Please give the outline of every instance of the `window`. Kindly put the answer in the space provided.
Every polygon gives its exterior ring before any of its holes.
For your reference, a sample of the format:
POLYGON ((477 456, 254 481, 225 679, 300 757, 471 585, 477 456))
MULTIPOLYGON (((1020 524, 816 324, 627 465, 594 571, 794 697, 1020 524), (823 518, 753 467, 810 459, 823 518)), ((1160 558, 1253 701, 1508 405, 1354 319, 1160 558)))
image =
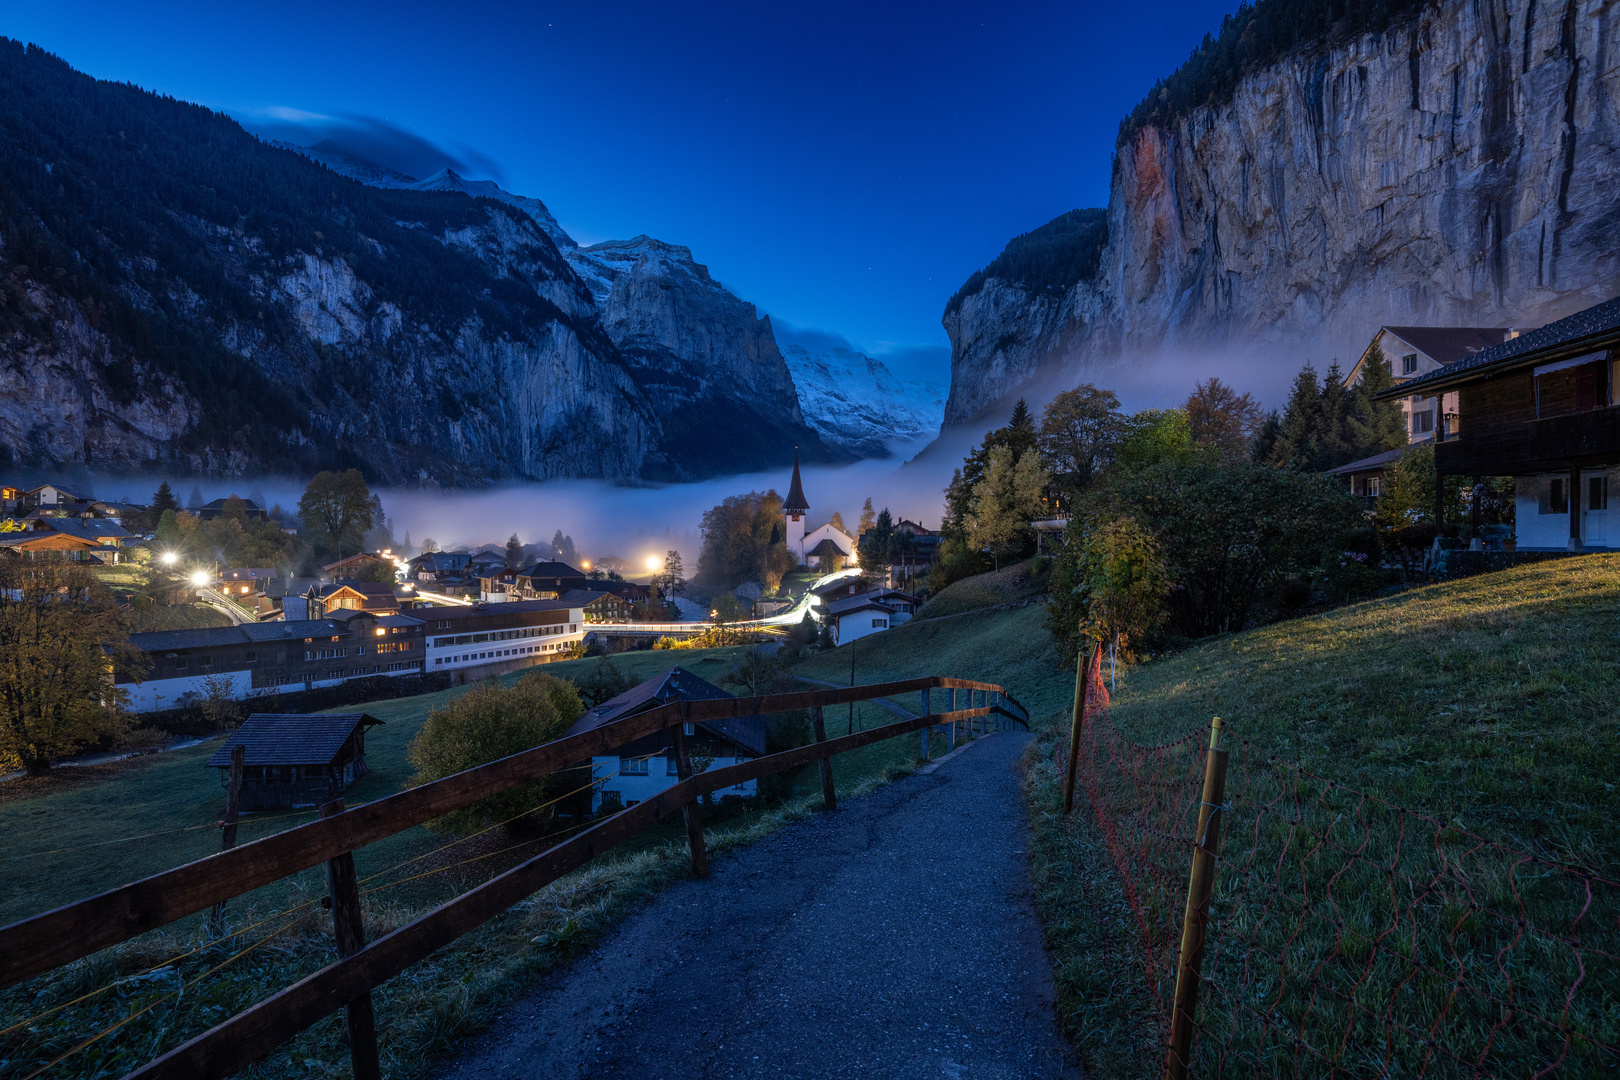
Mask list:
POLYGON ((1555 478, 1550 481, 1548 504, 1550 513, 1567 513, 1569 508, 1569 493, 1566 486, 1566 481, 1562 478, 1555 478))
POLYGON ((188 665, 188 660, 184 657, 180 657, 175 660, 174 666, 176 671, 182 671, 187 669, 188 665))
POLYGON ((887 628, 887 620, 885 619, 874 618, 872 621, 872 628, 887 628))
POLYGON ((1417 360, 1418 358, 1416 354, 1409 354, 1402 357, 1402 375, 1410 375, 1415 373, 1417 369, 1417 360))
POLYGON ((1365 479, 1364 486, 1364 492, 1366 496, 1373 497, 1378 497, 1381 493, 1381 478, 1377 476, 1370 476, 1365 479))
POLYGON ((695 723, 684 723, 683 727, 684 735, 689 736, 695 735, 695 723))
POLYGON ((636 758, 626 758, 620 757, 620 775, 635 775, 644 776, 649 775, 648 758, 644 757, 636 758))
POLYGON ((1588 510, 1607 510, 1607 476, 1594 476, 1588 478, 1588 510))
POLYGON ((666 775, 672 777, 678 777, 678 760, 674 757, 665 758, 666 768, 666 775))
POLYGON ((1421 434, 1433 431, 1434 416, 1433 411, 1428 409, 1421 411, 1414 411, 1411 415, 1411 430, 1413 434, 1421 434))
POLYGON ((202 654, 199 658, 199 665, 202 667, 210 667, 212 659, 210 654, 202 654))

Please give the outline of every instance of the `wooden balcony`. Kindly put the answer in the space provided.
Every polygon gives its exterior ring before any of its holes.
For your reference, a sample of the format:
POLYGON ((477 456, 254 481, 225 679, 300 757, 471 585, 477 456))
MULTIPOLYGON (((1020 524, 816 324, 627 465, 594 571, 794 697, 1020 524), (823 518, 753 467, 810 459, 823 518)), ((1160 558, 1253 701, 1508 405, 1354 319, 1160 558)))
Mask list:
POLYGON ((1541 459, 1556 459, 1587 464, 1620 463, 1620 408, 1612 406, 1533 420, 1528 423, 1528 447, 1531 457, 1541 459))

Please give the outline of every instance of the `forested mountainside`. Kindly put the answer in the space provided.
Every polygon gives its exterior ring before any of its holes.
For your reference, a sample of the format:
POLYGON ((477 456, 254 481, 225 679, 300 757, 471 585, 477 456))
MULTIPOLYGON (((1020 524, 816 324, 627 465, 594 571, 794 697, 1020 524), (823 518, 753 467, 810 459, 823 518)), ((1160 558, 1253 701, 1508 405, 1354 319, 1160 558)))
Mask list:
POLYGON ((670 414, 671 399, 645 380, 657 362, 624 352, 605 329, 595 296, 530 208, 446 185, 391 189, 364 185, 286 149, 264 144, 224 115, 125 85, 95 81, 39 49, 0 39, 0 461, 130 467, 152 462, 226 474, 255 466, 296 471, 357 465, 378 482, 465 484, 512 478, 681 479, 787 462, 796 444, 807 458, 831 457, 803 420, 780 353, 726 354, 741 370, 709 372, 722 387, 775 396, 706 403, 734 424, 770 427, 699 445, 670 414))
POLYGON ((1091 365, 1123 358, 1149 364, 1155 355, 1245 348, 1299 358, 1358 355, 1379 324, 1539 325, 1619 292, 1620 72, 1607 57, 1614 9, 1596 0, 1547 5, 1523 0, 1262 0, 1239 10, 1122 122, 1107 209, 1068 215, 1019 239, 953 297, 942 318, 952 342, 952 385, 945 423, 964 424, 1041 374, 1080 378, 1091 365))

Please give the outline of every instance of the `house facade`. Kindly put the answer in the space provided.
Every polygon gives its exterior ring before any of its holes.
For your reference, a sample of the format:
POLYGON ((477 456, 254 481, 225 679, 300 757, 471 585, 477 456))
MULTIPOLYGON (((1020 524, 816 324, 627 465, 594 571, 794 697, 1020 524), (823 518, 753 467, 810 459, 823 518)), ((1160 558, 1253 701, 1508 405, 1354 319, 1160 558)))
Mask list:
POLYGON ((131 711, 146 712, 181 707, 208 695, 210 685, 227 688, 231 697, 238 699, 338 685, 360 677, 421 675, 426 654, 423 620, 402 615, 380 616, 354 611, 350 618, 282 621, 188 630, 131 634, 129 643, 146 654, 150 667, 139 681, 120 676, 117 684, 128 693, 131 711))
MULTIPOLYGON (((1376 348, 1381 351, 1393 380, 1399 385, 1423 378, 1512 338, 1518 332, 1512 328, 1382 326, 1345 377, 1345 385, 1354 385, 1361 377, 1376 348)), ((1437 393, 1408 393, 1398 396, 1410 444, 1431 441, 1451 423, 1459 412, 1456 393, 1437 393)))
POLYGON ((826 620, 836 646, 891 629, 908 621, 913 617, 919 605, 916 597, 894 588, 880 588, 826 601, 826 620))
MULTIPOLYGON (((590 805, 591 812, 612 812, 644 801, 678 782, 678 770, 672 734, 666 730, 615 748, 613 754, 594 756, 589 764, 595 784, 590 805)), ((730 699, 730 693, 677 666, 587 711, 565 734, 576 735, 676 701, 730 699)), ((683 733, 689 756, 698 765, 708 760, 710 768, 723 768, 763 756, 766 751, 766 717, 756 715, 687 724, 683 733)), ((746 798, 757 794, 757 781, 749 781, 716 792, 714 798, 746 798)))
POLYGON ((585 638, 585 618, 582 608, 563 600, 537 600, 438 608, 417 612, 426 622, 428 672, 447 674, 458 684, 565 658, 570 649, 585 638))
POLYGON ((1440 433, 1434 450, 1437 476, 1512 476, 1516 483, 1515 528, 1519 550, 1620 550, 1620 519, 1610 507, 1614 468, 1620 465, 1620 369, 1620 302, 1618 298, 1510 339, 1385 392, 1384 399, 1415 392, 1431 397, 1454 394, 1458 402, 1456 423, 1440 433))

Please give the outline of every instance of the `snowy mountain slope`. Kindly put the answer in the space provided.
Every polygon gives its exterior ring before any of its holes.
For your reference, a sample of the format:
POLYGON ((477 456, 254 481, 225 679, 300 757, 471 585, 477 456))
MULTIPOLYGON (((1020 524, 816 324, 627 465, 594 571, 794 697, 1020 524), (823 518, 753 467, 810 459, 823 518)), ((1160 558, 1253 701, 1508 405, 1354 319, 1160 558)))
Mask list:
POLYGON ((944 387, 922 382, 902 382, 881 361, 840 346, 810 346, 788 343, 782 352, 798 389, 799 402, 807 423, 821 434, 823 441, 862 457, 890 457, 895 445, 937 436, 945 408, 944 387))

